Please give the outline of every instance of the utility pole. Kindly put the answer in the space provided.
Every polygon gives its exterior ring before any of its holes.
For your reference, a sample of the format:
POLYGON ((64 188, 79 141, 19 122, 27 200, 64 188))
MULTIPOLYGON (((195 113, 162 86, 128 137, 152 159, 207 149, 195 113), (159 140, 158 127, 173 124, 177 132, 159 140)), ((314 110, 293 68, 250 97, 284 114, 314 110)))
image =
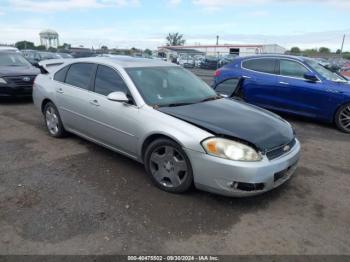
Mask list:
POLYGON ((346 35, 344 33, 341 47, 341 50, 340 55, 342 56, 344 45, 346 35))
POLYGON ((216 39, 216 44, 218 47, 219 41, 219 36, 217 34, 216 39))

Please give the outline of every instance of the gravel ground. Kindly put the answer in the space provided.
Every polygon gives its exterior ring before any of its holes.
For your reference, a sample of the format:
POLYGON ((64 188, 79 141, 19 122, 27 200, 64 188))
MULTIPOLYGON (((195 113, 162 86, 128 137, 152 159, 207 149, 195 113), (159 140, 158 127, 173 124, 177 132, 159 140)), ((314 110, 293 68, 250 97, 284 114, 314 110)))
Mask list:
MULTIPOLYGON (((302 146, 302 154, 300 164, 293 179, 288 183, 273 191, 257 197, 242 199, 227 198, 195 190, 185 195, 175 195, 160 191, 151 184, 141 165, 127 158, 72 135, 64 139, 52 139, 46 132, 41 116, 30 101, 0 101, 0 254, 202 254, 350 254, 350 136, 342 133, 332 127, 300 119, 286 117, 295 127, 302 146)), ((210 81, 210 73, 204 80, 210 81)))

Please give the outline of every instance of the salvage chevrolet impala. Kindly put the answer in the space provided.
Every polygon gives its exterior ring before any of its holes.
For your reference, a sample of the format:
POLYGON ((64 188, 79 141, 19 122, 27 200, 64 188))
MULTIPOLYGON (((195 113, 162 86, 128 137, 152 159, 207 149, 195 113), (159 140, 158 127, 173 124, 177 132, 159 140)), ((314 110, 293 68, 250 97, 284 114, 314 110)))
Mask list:
POLYGON ((100 58, 96 57, 72 60, 45 61, 40 64, 48 73, 37 76, 34 85, 33 98, 36 105, 43 113, 48 132, 52 137, 61 137, 70 132, 141 162, 155 184, 165 191, 179 193, 187 191, 192 187, 228 196, 244 196, 260 194, 277 187, 289 179, 295 170, 299 157, 300 145, 290 124, 274 114, 242 102, 218 96, 212 88, 188 71, 178 66, 161 61, 126 57, 100 58))

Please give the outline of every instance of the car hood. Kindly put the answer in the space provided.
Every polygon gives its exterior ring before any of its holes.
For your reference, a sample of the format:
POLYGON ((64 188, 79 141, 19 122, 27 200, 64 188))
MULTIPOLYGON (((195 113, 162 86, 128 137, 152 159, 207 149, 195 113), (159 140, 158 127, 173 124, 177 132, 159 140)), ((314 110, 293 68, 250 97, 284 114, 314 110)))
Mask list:
POLYGON ((9 76, 28 75, 37 75, 41 72, 40 71, 39 69, 32 66, 0 66, 0 77, 9 76))
POLYGON ((279 146, 289 143, 294 137, 294 133, 290 124, 281 118, 270 112, 244 103, 225 98, 217 100, 183 106, 171 107, 159 107, 159 111, 193 124, 210 132, 218 136, 226 136, 231 138, 245 141, 253 145, 262 151, 268 151, 279 146))

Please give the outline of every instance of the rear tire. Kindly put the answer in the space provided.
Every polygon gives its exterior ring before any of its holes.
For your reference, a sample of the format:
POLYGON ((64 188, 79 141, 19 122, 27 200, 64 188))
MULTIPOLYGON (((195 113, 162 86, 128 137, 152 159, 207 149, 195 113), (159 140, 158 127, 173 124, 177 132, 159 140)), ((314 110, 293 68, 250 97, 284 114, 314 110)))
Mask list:
POLYGON ((58 111, 56 107, 52 102, 48 102, 45 106, 43 111, 45 123, 50 136, 57 138, 61 138, 67 135, 67 133, 65 130, 63 125, 58 111))
POLYGON ((350 133, 350 103, 347 103, 339 108, 336 113, 335 118, 335 123, 339 130, 346 133, 350 133))
POLYGON ((193 173, 190 161, 182 147, 170 139, 162 138, 154 141, 149 145, 145 153, 144 162, 146 171, 150 176, 156 186, 165 191, 173 193, 182 193, 188 191, 193 185, 193 173))

